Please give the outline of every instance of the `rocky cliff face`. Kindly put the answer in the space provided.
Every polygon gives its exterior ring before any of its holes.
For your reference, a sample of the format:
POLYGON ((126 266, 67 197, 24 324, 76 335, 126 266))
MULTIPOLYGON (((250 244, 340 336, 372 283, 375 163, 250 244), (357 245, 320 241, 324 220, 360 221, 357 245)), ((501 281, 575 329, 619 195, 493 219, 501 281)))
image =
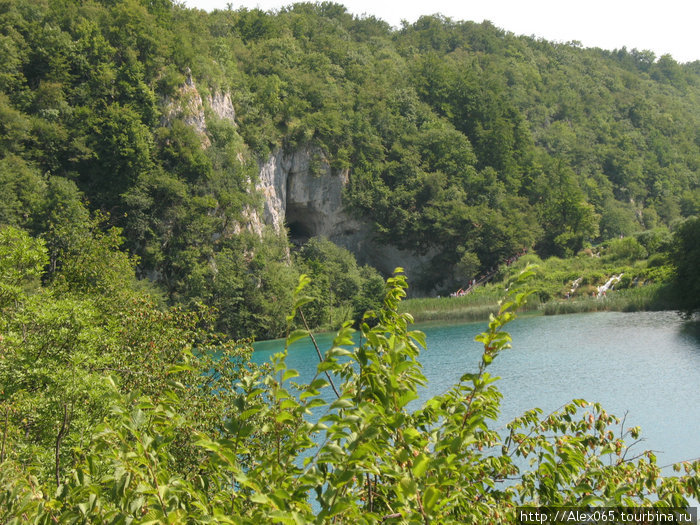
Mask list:
MULTIPOLYGON (((360 264, 370 264, 388 276, 398 266, 402 266, 409 277, 418 275, 422 266, 429 264, 430 255, 418 256, 374 239, 372 223, 352 216, 344 207, 342 195, 349 178, 349 170, 334 171, 321 151, 312 147, 303 147, 290 151, 278 150, 261 163, 255 189, 263 196, 263 214, 251 206, 242 210, 242 223, 233 224, 231 232, 236 234, 245 229, 262 236, 265 227, 269 227, 279 234, 288 234, 291 242, 300 244, 312 237, 322 236, 352 252, 360 264)), ((178 117, 198 131, 205 149, 211 145, 207 132, 206 107, 218 118, 229 120, 235 125, 235 111, 229 93, 217 92, 203 99, 190 74, 173 98, 165 101, 164 125, 178 117)))
MULTIPOLYGON (((168 125, 168 123, 177 118, 181 118, 187 125, 192 126, 200 136, 203 148, 207 148, 212 144, 207 134, 207 126, 204 102, 190 73, 188 72, 185 82, 176 92, 173 97, 168 97, 164 102, 165 109, 163 113, 163 125, 168 125)), ((207 97, 208 106, 218 118, 228 120, 235 125, 235 113, 230 94, 218 91, 207 97)))
POLYGON ((217 92, 208 97, 209 104, 214 114, 218 116, 218 118, 228 120, 236 125, 235 120, 236 116, 230 94, 226 92, 217 92))
POLYGON ((347 231, 356 231, 361 225, 345 211, 342 201, 342 192, 348 180, 348 171, 334 172, 322 154, 309 148, 303 148, 287 153, 279 150, 261 166, 257 187, 264 197, 264 220, 278 232, 288 227, 293 241, 302 241, 315 236, 323 236, 332 240, 347 231))
MULTIPOLYGON (((163 102, 164 110, 161 124, 168 127, 174 120, 179 119, 196 131, 200 138, 203 148, 210 148, 211 142, 208 134, 207 115, 226 120, 237 127, 235 120, 236 116, 230 93, 221 91, 217 91, 203 98, 189 71, 187 71, 185 82, 175 92, 172 97, 167 97, 163 102)), ((227 232, 221 232, 216 235, 238 234, 245 229, 262 237, 266 221, 261 218, 256 208, 247 206, 241 210, 241 222, 231 221, 227 232)), ((243 163, 243 157, 239 153, 239 161, 243 163)), ((282 231, 281 227, 276 230, 282 231)))
POLYGON ((419 273, 422 266, 429 263, 431 255, 419 256, 378 241, 374 237, 372 224, 367 221, 353 217, 344 207, 342 195, 349 178, 349 170, 333 171, 323 154, 311 148, 301 148, 288 153, 279 150, 268 158, 261 166, 257 188, 264 197, 264 221, 278 232, 288 229, 291 242, 302 243, 313 236, 322 236, 352 252, 360 264, 370 264, 388 276, 398 266, 404 267, 409 277, 419 273))

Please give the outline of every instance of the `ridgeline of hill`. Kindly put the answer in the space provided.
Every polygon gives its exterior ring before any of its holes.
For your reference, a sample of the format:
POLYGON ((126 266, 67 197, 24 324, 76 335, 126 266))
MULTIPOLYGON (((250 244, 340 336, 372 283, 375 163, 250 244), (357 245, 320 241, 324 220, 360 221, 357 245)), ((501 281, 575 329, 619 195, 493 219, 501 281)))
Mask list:
POLYGON ((111 225, 121 229, 125 248, 138 258, 137 271, 168 304, 201 304, 217 307, 217 328, 234 335, 280 336, 298 273, 310 273, 316 307, 307 312, 311 325, 334 325, 375 305, 382 286, 377 270, 358 264, 350 253, 319 238, 290 253, 287 236, 266 224, 250 229, 251 217, 262 216, 264 197, 259 190, 260 165, 279 151, 314 151, 308 170, 320 173, 327 168, 348 174, 343 203, 351 215, 370 222, 376 240, 423 258, 425 265, 412 279, 419 288, 447 292, 527 247, 543 256, 569 257, 591 244, 646 231, 664 231, 700 211, 700 61, 684 64, 640 50, 606 51, 515 36, 490 25, 427 16, 396 31, 374 17, 353 17, 338 3, 298 4, 274 13, 246 9, 206 12, 163 1, 2 0, 0 10, 0 224, 19 227, 44 240, 49 251, 48 280, 59 275, 86 235, 100 237, 111 225))

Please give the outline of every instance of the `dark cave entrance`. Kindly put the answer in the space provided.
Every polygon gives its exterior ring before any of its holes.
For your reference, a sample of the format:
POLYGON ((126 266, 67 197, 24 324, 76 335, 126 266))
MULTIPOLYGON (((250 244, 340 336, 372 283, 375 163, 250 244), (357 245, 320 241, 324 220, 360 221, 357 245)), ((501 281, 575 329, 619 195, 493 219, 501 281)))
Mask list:
POLYGON ((288 224, 289 236, 290 241, 294 243, 299 245, 303 244, 307 241, 312 237, 312 233, 308 226, 298 221, 296 221, 288 224))
POLYGON ((317 229, 314 220, 313 211, 304 206, 298 206, 290 205, 286 211, 286 223, 289 234, 289 238, 292 243, 299 246, 305 243, 311 238, 317 235, 317 229))

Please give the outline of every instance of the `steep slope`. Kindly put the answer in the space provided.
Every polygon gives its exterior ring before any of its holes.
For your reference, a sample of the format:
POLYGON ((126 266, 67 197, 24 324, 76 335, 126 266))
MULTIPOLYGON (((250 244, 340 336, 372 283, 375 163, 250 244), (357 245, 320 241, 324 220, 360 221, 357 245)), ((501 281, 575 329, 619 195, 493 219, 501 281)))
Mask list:
POLYGON ((397 264, 408 268, 414 294, 450 288, 528 247, 543 255, 569 256, 587 244, 655 227, 668 227, 700 211, 700 63, 677 64, 672 57, 625 49, 612 52, 517 37, 491 26, 427 16, 397 31, 373 17, 353 18, 340 4, 298 4, 275 14, 243 9, 207 13, 162 1, 43 0, 32 4, 10 0, 0 4, 0 56, 4 65, 0 78, 0 177, 2 181, 0 223, 20 226, 42 235, 55 227, 50 210, 70 209, 79 194, 91 211, 110 214, 106 223, 122 227, 128 249, 140 257, 140 274, 154 279, 170 302, 203 302, 221 308, 222 328, 238 334, 258 326, 265 335, 280 332, 289 297, 282 292, 307 265, 289 246, 322 235, 388 274, 397 264))

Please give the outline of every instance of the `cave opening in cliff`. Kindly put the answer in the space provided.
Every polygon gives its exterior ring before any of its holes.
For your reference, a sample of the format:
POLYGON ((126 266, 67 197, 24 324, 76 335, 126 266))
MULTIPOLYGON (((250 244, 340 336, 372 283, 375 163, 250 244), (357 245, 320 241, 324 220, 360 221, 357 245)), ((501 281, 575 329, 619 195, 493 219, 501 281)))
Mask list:
POLYGON ((303 244, 307 241, 312 237, 312 233, 307 226, 302 223, 298 221, 294 221, 296 222, 288 223, 287 228, 288 228, 290 241, 296 244, 303 244))
POLYGON ((316 235, 316 230, 311 211, 305 207, 301 206, 288 205, 286 212, 286 225, 289 232, 289 238, 292 243, 299 245, 306 243, 312 237, 316 235))

